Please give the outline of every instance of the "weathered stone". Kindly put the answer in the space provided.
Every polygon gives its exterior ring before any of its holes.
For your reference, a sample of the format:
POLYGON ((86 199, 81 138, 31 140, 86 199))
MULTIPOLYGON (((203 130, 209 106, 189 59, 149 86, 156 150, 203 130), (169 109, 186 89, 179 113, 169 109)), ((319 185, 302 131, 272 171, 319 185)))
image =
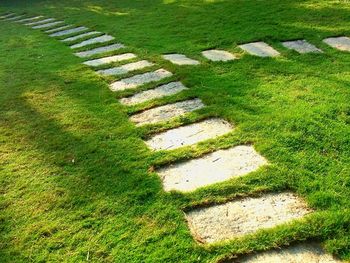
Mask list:
POLYGON ((189 145, 192 145, 197 143, 208 139, 212 139, 230 132, 234 129, 231 124, 224 120, 216 118, 211 118, 200 122, 172 129, 156 135, 145 142, 151 149, 156 150, 170 150, 189 145))
POLYGON ((48 18, 43 20, 32 22, 24 24, 28 26, 33 26, 41 24, 43 24, 55 21, 57 19, 52 18, 48 18))
MULTIPOLYGON (((193 191, 199 188, 221 182, 237 177, 246 175, 256 170, 268 162, 260 155, 256 152, 252 146, 237 146, 231 148, 214 152, 206 155, 202 157, 177 164, 171 165, 158 171, 159 174, 162 179, 164 190, 167 191, 175 190, 185 192, 193 191)), ((215 133, 223 134, 229 131, 229 127, 225 127, 227 130, 221 133, 217 129, 215 133)))
POLYGON ((20 16, 9 17, 3 20, 10 21, 14 21, 24 17, 26 15, 18 15, 20 16))
POLYGON ((12 17, 16 15, 15 13, 7 13, 9 14, 5 14, 1 16, 0 15, 0 19, 4 19, 12 17))
POLYGON ((53 33, 64 30, 65 29, 67 29, 73 27, 73 25, 63 25, 65 26, 61 26, 56 28, 49 29, 43 32, 48 33, 53 33))
POLYGON ((165 96, 169 96, 177 93, 183 90, 188 89, 180 82, 170 82, 170 83, 162 85, 153 89, 143 91, 134 95, 133 96, 121 99, 120 102, 125 105, 133 105, 141 103, 150 100, 163 97, 165 96))
POLYGON ((160 69, 155 71, 136 75, 129 78, 126 78, 115 82, 110 85, 110 89, 113 91, 120 91, 128 89, 134 89, 147 83, 159 81, 165 78, 169 77, 173 75, 172 73, 164 69, 160 69))
POLYGON ((255 43, 251 43, 240 45, 239 47, 250 54, 253 55, 261 57, 274 57, 280 55, 280 53, 267 44, 263 42, 253 42, 255 43))
POLYGON ((40 15, 41 16, 37 16, 23 19, 16 21, 16 22, 20 23, 29 22, 35 20, 37 20, 44 17, 40 15))
POLYGON ((56 25, 58 25, 64 23, 63 21, 55 21, 57 22, 52 22, 50 23, 37 25, 32 27, 34 29, 40 29, 52 27, 56 25))
POLYGON ((89 39, 77 44, 70 46, 70 48, 74 49, 83 47, 94 44, 99 43, 103 43, 108 42, 115 39, 113 36, 108 35, 105 35, 90 39, 89 39))
POLYGON ((106 64, 117 62, 119 62, 132 59, 137 57, 135 54, 131 53, 127 53, 123 54, 117 55, 105 57, 97 59, 86 61, 83 64, 94 67, 100 66, 106 64))
POLYGON ((135 123, 139 126, 147 124, 152 124, 163 121, 166 121, 170 119, 184 115, 187 113, 197 110, 204 107, 204 105, 200 99, 191 99, 193 100, 188 100, 162 106, 150 109, 134 115, 130 117, 130 120, 135 123))
POLYGON ((167 60, 174 64, 179 65, 196 65, 200 64, 199 61, 192 59, 189 58, 182 54, 166 54, 168 55, 163 55, 162 57, 167 60))
POLYGON ((203 56, 212 61, 228 61, 236 59, 236 58, 234 55, 229 52, 222 50, 205 50, 207 51, 203 51, 202 54, 203 56))
POLYGON ((65 42, 69 42, 74 41, 79 39, 84 38, 88 36, 92 36, 94 35, 101 34, 101 32, 97 31, 90 31, 92 32, 88 32, 74 36, 66 38, 60 41, 65 42))
POLYGON ((294 50, 301 54, 306 53, 314 52, 318 53, 323 52, 315 46, 309 43, 305 40, 296 40, 294 41, 290 41, 282 42, 282 45, 287 48, 290 49, 294 50))
POLYGON ((341 261, 334 258, 332 255, 325 253, 321 246, 315 243, 310 243, 308 244, 304 243, 302 244, 294 245, 290 247, 286 248, 276 249, 267 251, 257 254, 250 255, 241 257, 237 260, 233 260, 232 263, 236 262, 237 263, 341 263, 341 261))
POLYGON ((186 213, 186 217, 193 235, 198 241, 209 243, 226 240, 245 235, 254 233, 259 230, 271 228, 303 217, 311 212, 304 201, 292 193, 286 192, 287 193, 267 194, 261 197, 252 197, 240 199, 222 204, 203 208, 198 208, 186 213))
POLYGON ((120 75, 122 75, 133 71, 142 69, 153 66, 154 64, 146 60, 143 60, 139 61, 126 64, 120 66, 102 70, 97 71, 97 73, 98 73, 105 76, 120 75))
POLYGON ((77 33, 82 32, 88 30, 88 28, 86 27, 82 26, 80 27, 74 28, 58 32, 54 33, 48 36, 53 37, 59 37, 68 35, 77 33))
POLYGON ((350 38, 345 36, 343 37, 337 37, 327 38, 323 40, 325 43, 332 47, 342 51, 350 51, 350 38))
POLYGON ((95 55, 104 53, 114 51, 121 49, 125 47, 124 45, 120 43, 116 43, 111 45, 100 47, 86 51, 74 53, 76 56, 81 57, 89 57, 95 55))

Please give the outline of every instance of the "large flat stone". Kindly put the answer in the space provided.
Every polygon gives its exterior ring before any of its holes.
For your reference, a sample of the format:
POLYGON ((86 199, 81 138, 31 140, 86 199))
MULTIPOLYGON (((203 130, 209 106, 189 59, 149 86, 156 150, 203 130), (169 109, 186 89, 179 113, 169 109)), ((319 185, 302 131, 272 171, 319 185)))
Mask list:
POLYGON ((105 57, 97 59, 86 61, 83 64, 94 67, 100 66, 106 64, 117 62, 119 62, 132 59, 137 57, 135 54, 131 53, 125 53, 123 54, 117 55, 105 57))
POLYGON ((167 60, 174 64, 179 65, 196 65, 200 64, 199 61, 189 58, 186 56, 182 54, 165 54, 167 55, 163 55, 162 57, 167 60))
POLYGON ((240 48, 252 55, 253 55, 261 57, 274 57, 280 55, 280 53, 267 44, 263 42, 253 42, 255 43, 242 44, 244 45, 239 45, 240 48))
POLYGON ((103 43, 108 42, 115 39, 113 36, 108 35, 104 35, 102 36, 101 36, 86 40, 80 43, 70 46, 70 48, 74 49, 84 47, 90 45, 99 43, 103 43))
POLYGON ((236 260, 233 260, 232 263, 236 262, 237 263, 340 263, 341 261, 336 259, 332 255, 325 253, 321 246, 315 243, 304 243, 302 244, 294 245, 290 247, 286 248, 272 250, 252 255, 242 257, 236 260))
MULTIPOLYGON (((167 191, 175 190, 185 192, 193 191, 199 188, 228 180, 232 178, 243 176, 248 174, 256 170, 268 162, 260 155, 256 152, 252 146, 237 146, 231 148, 214 152, 206 155, 200 158, 194 159, 181 163, 171 165, 158 171, 163 183, 164 190, 167 191)), ((226 131, 221 133, 217 132, 220 135, 230 131, 229 127, 225 127, 226 131)))
POLYGON ((318 53, 323 52, 315 46, 309 43, 305 40, 296 40, 294 41, 290 41, 282 42, 282 45, 287 48, 290 49, 297 51, 297 52, 302 54, 307 53, 318 53))
POLYGON ((101 34, 101 32, 97 31, 90 31, 92 32, 88 32, 74 36, 66 38, 60 41, 65 42, 69 42, 74 41, 79 39, 84 38, 88 36, 92 36, 94 35, 101 34))
POLYGON ((113 91, 120 91, 130 89, 134 89, 145 84, 162 80, 163 79, 169 77, 173 75, 172 73, 164 69, 160 69, 155 71, 136 75, 129 78, 126 78, 115 82, 110 85, 110 89, 113 91))
POLYGON ((73 25, 66 25, 62 26, 46 30, 45 33, 53 33, 67 29, 73 27, 73 25))
POLYGON ((192 99, 162 106, 150 109, 134 115, 130 117, 130 120, 135 123, 139 126, 147 124, 153 124, 158 122, 165 121, 169 120, 173 118, 182 116, 188 113, 199 109, 204 107, 204 105, 200 99, 192 99))
POLYGON ((228 61, 236 59, 236 57, 232 54, 229 52, 222 50, 208 50, 201 52, 203 56, 212 61, 228 61))
POLYGON ((74 53, 76 56, 84 58, 85 57, 89 57, 95 55, 104 53, 114 51, 121 49, 125 47, 124 45, 120 43, 115 43, 117 44, 107 45, 109 46, 100 47, 86 51, 74 53))
POLYGON ((223 135, 233 130, 233 128, 231 124, 224 120, 216 118, 212 118, 184 126, 172 129, 156 135, 152 137, 146 141, 147 146, 153 150, 170 150, 189 145, 192 145, 205 140, 215 138, 219 136, 223 135))
POLYGON ((146 60, 142 60, 140 61, 134 62, 126 64, 120 66, 102 70, 97 71, 97 73, 98 73, 105 76, 120 75, 122 75, 136 70, 140 70, 145 68, 153 66, 154 64, 146 60))
POLYGON ((15 16, 9 17, 3 20, 10 21, 14 21, 24 17, 26 15, 17 15, 19 16, 15 16))
POLYGON ((350 51, 350 38, 348 37, 342 36, 344 37, 337 37, 327 38, 323 40, 325 43, 332 47, 342 51, 350 51))
POLYGON ((29 22, 35 20, 37 20, 43 18, 43 16, 39 15, 41 16, 36 16, 28 18, 20 19, 22 20, 17 20, 16 22, 20 23, 29 22))
POLYGON ((252 234, 261 229, 268 229, 303 217, 311 212, 304 201, 292 193, 286 192, 287 193, 267 194, 261 197, 252 197, 240 199, 222 204, 203 208, 198 208, 186 213, 186 217, 193 235, 196 239, 202 242, 211 243, 230 239, 248 234, 252 234))
POLYGON ((7 13, 9 14, 5 14, 1 16, 0 15, 0 19, 4 19, 12 17, 16 15, 15 13, 7 13))
POLYGON ((55 21, 57 20, 53 18, 48 18, 46 19, 37 21, 28 23, 25 23, 25 25, 29 26, 33 26, 41 24, 43 24, 55 21))
POLYGON ((52 22, 50 23, 37 25, 32 27, 34 29, 40 29, 52 27, 63 23, 65 22, 61 21, 54 21, 56 22, 52 22))
POLYGON ((178 93, 183 90, 188 89, 180 82, 171 82, 166 84, 165 84, 149 90, 143 91, 132 96, 125 98, 121 99, 120 102, 125 105, 133 105, 141 103, 154 99, 172 95, 178 93))
POLYGON ((81 32, 88 30, 88 28, 83 26, 79 27, 78 27, 62 31, 54 33, 48 36, 55 37, 59 37, 73 34, 81 32))

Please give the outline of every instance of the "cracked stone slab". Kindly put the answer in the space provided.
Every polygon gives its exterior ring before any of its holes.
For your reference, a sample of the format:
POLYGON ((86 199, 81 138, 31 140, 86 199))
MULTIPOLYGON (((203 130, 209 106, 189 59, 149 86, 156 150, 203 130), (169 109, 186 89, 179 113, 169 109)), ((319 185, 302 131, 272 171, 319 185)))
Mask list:
POLYGON ((108 42, 115 39, 113 36, 108 35, 104 35, 102 36, 101 36, 86 40, 80 43, 70 46, 71 49, 74 49, 83 47, 94 44, 99 43, 103 43, 108 42))
POLYGON ((28 26, 33 26, 41 24, 43 24, 55 21, 57 20, 53 18, 48 18, 43 20, 32 22, 24 24, 28 26))
POLYGON ((102 70, 97 71, 97 73, 98 73, 105 76, 122 75, 133 71, 142 69, 153 66, 154 64, 146 60, 142 60, 140 61, 134 62, 126 64, 120 66, 102 70))
POLYGON ((78 27, 62 31, 54 33, 49 35, 51 37, 59 37, 68 35, 77 33, 88 30, 88 28, 83 26, 79 27, 78 27))
POLYGON ((145 84, 162 80, 173 75, 172 73, 164 69, 160 69, 155 71, 136 75, 129 78, 126 78, 115 82, 110 85, 110 89, 113 91, 120 91, 130 89, 134 89, 145 84))
POLYGON ((5 14, 1 16, 0 15, 0 19, 4 19, 9 18, 16 15, 15 13, 7 13, 9 14, 5 14))
POLYGON ((280 53, 264 42, 253 42, 255 43, 251 43, 240 45, 239 46, 240 48, 252 55, 258 56, 261 57, 274 57, 280 55, 280 53))
POLYGON ((92 32, 88 32, 74 36, 66 38, 60 41, 65 42, 69 42, 73 41, 89 36, 98 35, 96 34, 101 34, 101 32, 97 31, 90 31, 92 32))
POLYGON ((341 261, 336 259, 331 255, 326 253, 319 244, 315 243, 304 243, 302 244, 294 245, 286 248, 270 250, 257 254, 252 255, 244 256, 236 260, 233 260, 232 263, 270 263, 274 262, 279 263, 341 263, 341 261))
POLYGON ((146 141, 147 146, 153 150, 171 150, 179 148, 184 146, 196 144, 197 143, 208 139, 212 139, 230 132, 233 130, 233 126, 226 121, 218 118, 211 118, 199 122, 176 128, 163 132, 159 134, 155 135, 146 141))
POLYGON ((131 116, 130 119, 132 122, 136 123, 137 126, 141 126, 147 124, 153 124, 158 122, 165 121, 169 120, 173 118, 182 116, 188 113, 202 108, 205 106, 200 99, 196 98, 197 99, 188 100, 165 105, 150 109, 137 114, 131 116))
POLYGON ((26 15, 20 15, 12 17, 10 17, 3 20, 10 21, 14 21, 24 17, 26 15))
POLYGON ((182 54, 165 54, 167 55, 162 55, 162 56, 164 59, 169 61, 174 64, 179 65, 196 65, 200 64, 200 62, 196 60, 189 58, 186 56, 182 54))
POLYGON ((57 22, 52 22, 50 23, 37 25, 32 27, 34 29, 40 29, 52 27, 63 23, 65 22, 61 21, 55 21, 57 22))
POLYGON ((123 54, 117 55, 105 57, 97 59, 86 61, 82 64, 86 64, 84 65, 95 67, 116 62, 119 62, 132 59, 137 57, 135 54, 131 53, 125 53, 123 54))
POLYGON ((48 33, 52 33, 64 30, 65 29, 67 29, 73 27, 73 25, 65 25, 57 28, 49 29, 43 32, 48 33))
POLYGON ((203 56, 207 58, 209 60, 217 62, 218 61, 230 61, 236 59, 236 57, 232 54, 229 52, 222 50, 218 50, 212 49, 214 50, 208 50, 201 52, 203 56))
POLYGON ((258 197, 250 197, 236 200, 221 204, 203 208, 197 208, 186 213, 186 217, 190 227, 193 236, 198 240, 205 243, 211 243, 230 239, 254 233, 258 230, 272 228, 279 225, 284 224, 303 217, 311 212, 306 203, 300 198, 294 194, 289 192, 282 193, 273 193, 258 197))
MULTIPOLYGON (((188 192, 193 191, 199 188, 207 186, 234 178, 246 175, 256 170, 262 166, 267 164, 267 161, 260 154, 256 152, 252 146, 241 145, 227 149, 218 151, 205 155, 202 157, 177 164, 174 164, 159 170, 158 173, 162 180, 164 190, 167 191, 175 190, 183 192, 188 192)), ((225 127, 227 131, 220 133, 217 129, 216 133, 221 135, 230 131, 229 127, 225 127)))
POLYGON ((120 43, 116 43, 111 45, 100 47, 93 49, 85 51, 74 53, 76 56, 84 58, 85 57, 89 57, 95 55, 104 53, 114 51, 121 49, 125 47, 124 45, 120 43))
POLYGON ((322 51, 315 46, 311 44, 305 40, 296 40, 294 41, 288 41, 282 42, 282 45, 287 48, 290 49, 297 51, 297 52, 302 54, 307 53, 321 53, 322 51))
POLYGON ((41 16, 37 16, 23 19, 17 21, 15 21, 19 23, 30 22, 34 20, 37 20, 43 18, 43 16, 39 15, 41 16))
POLYGON ((145 102, 149 100, 150 100, 167 96, 173 95, 187 89, 189 89, 180 82, 172 82, 165 84, 149 90, 143 91, 132 96, 125 98, 121 98, 120 102, 125 105, 133 105, 145 102))
POLYGON ((344 37, 333 37, 324 39, 323 41, 330 46, 339 50, 344 51, 350 51, 350 38, 348 37, 342 36, 344 37))

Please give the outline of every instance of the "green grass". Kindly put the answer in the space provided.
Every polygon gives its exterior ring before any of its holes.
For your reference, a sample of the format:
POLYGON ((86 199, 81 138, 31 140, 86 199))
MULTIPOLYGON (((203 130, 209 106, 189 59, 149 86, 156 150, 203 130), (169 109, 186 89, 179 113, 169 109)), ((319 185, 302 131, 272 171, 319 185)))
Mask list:
POLYGON ((237 255, 312 239, 321 241, 328 251, 344 259, 350 259, 350 54, 334 50, 321 42, 325 36, 350 35, 350 6, 348 1, 252 1, 147 0, 131 1, 17 1, 1 1, 0 11, 27 12, 32 15, 43 14, 111 34, 141 57, 157 63, 177 74, 172 78, 182 80, 190 89, 178 95, 127 108, 119 104, 116 98, 135 92, 111 93, 108 88, 107 82, 81 63, 68 47, 40 32, 15 23, 1 22, 0 51, 0 262, 11 262, 211 262, 237 255), (182 211, 200 205, 226 201, 238 196, 259 195, 263 192, 293 190, 303 197, 316 212, 303 220, 242 238, 209 246, 198 245, 191 236, 182 211), (163 192, 160 180, 152 168, 202 155, 207 152, 244 143, 253 143, 256 148, 272 164, 245 177, 228 181, 187 194, 163 192), (153 133, 204 118, 208 116, 219 116, 235 124, 237 128, 231 134, 190 147, 167 152, 152 153, 142 141, 153 133), (192 97, 200 97, 208 107, 183 118, 179 118, 168 123, 137 128, 128 121, 127 115, 151 107, 192 97), (276 59, 263 59, 245 55, 237 48, 237 44, 264 39, 283 54, 276 59), (283 48, 279 41, 305 38, 324 50, 324 54, 301 55, 283 48), (200 57, 200 51, 214 46, 241 54, 241 59, 227 63, 211 63, 200 57), (201 60, 202 65, 194 67, 177 67, 161 59, 160 53, 180 52, 201 60))

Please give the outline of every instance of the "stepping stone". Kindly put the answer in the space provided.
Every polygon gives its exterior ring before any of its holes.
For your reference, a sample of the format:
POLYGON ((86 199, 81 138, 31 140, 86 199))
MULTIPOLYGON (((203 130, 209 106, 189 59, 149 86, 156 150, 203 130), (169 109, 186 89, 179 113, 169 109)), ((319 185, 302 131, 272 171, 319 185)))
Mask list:
POLYGON ((102 65, 117 62, 119 62, 132 59, 137 57, 135 54, 131 53, 127 53, 123 54, 117 55, 105 57, 97 59, 86 61, 82 64, 84 64, 88 66, 96 67, 102 65))
POLYGON ((89 39, 77 44, 70 46, 71 49, 74 49, 83 47, 94 44, 99 43, 104 43, 116 39, 112 36, 108 35, 104 35, 95 38, 89 39))
POLYGON ((129 78, 126 78, 115 82, 110 85, 110 89, 113 91, 120 91, 130 89, 134 89, 145 84, 153 82, 159 81, 165 78, 170 77, 174 74, 164 69, 160 69, 155 71, 136 75, 129 78))
POLYGON ((153 124, 162 121, 166 121, 171 119, 175 117, 179 117, 188 113, 202 108, 205 106, 200 99, 196 99, 188 100, 179 102, 158 107, 150 109, 134 115, 130 117, 130 120, 136 124, 136 126, 139 126, 147 124, 153 124))
MULTIPOLYGON (((252 146, 246 146, 238 146, 227 149, 214 152, 197 159, 193 159, 182 163, 171 165, 158 171, 163 183, 164 190, 167 191, 175 190, 185 192, 193 191, 199 188, 228 180, 237 177, 246 175, 256 170, 260 167, 267 164, 267 161, 261 155, 256 152, 252 146)), ((215 131, 208 131, 207 139, 213 134, 222 135, 232 130, 228 123, 221 124, 226 130, 220 131, 217 126, 215 131)))
POLYGON ((154 64, 146 60, 142 60, 140 61, 134 62, 123 65, 116 67, 111 68, 97 71, 97 73, 98 73, 105 76, 120 75, 124 74, 137 70, 144 69, 144 68, 153 66, 154 64))
POLYGON ((174 64, 179 65, 196 65, 200 64, 199 61, 192 59, 189 58, 182 54, 166 54, 168 55, 163 55, 162 57, 167 60, 174 64))
POLYGON ((88 57, 99 54, 109 52, 118 50, 125 47, 123 44, 117 43, 116 44, 108 45, 109 46, 99 47, 91 50, 80 52, 74 53, 76 56, 84 58, 84 57, 88 57))
POLYGON ((8 13, 10 14, 5 14, 1 16, 0 15, 0 19, 3 19, 11 17, 17 14, 13 13, 8 13))
POLYGON ((12 17, 10 17, 3 20, 10 21, 14 21, 24 17, 26 15, 21 15, 12 17))
POLYGON ((203 56, 212 61, 228 61, 236 59, 236 57, 232 54, 229 52, 222 50, 208 50, 201 52, 203 56))
POLYGON ((237 260, 233 260, 232 263, 236 262, 243 263, 273 263, 271 262, 280 263, 341 263, 341 261, 336 259, 331 255, 325 253, 321 246, 315 243, 308 244, 304 243, 302 244, 294 245, 290 247, 286 248, 272 250, 260 253, 242 257, 237 260))
POLYGON ((71 37, 61 40, 63 42, 68 42, 77 40, 85 37, 94 35, 99 34, 101 34, 101 32, 97 31, 91 31, 93 32, 88 32, 81 34, 71 37))
POLYGON ((171 150, 179 148, 184 146, 196 144, 197 143, 208 139, 212 139, 230 132, 233 130, 233 126, 231 124, 224 120, 216 118, 211 118, 206 120, 173 129, 164 132, 156 135, 146 141, 147 146, 153 150, 171 150))
POLYGON ((71 28, 73 25, 66 25, 56 28, 50 29, 45 31, 45 33, 52 33, 64 30, 65 29, 71 28))
POLYGON ((321 53, 322 51, 315 46, 309 43, 305 40, 296 40, 294 41, 290 41, 282 42, 282 45, 287 48, 290 49, 297 51, 297 52, 302 54, 307 53, 321 53))
POLYGON ((88 30, 88 28, 83 26, 81 27, 79 27, 75 28, 62 31, 54 33, 48 36, 53 37, 58 37, 72 34, 77 33, 88 30))
POLYGON ((267 44, 263 42, 253 42, 255 43, 242 44, 244 45, 239 45, 240 48, 252 55, 253 55, 261 57, 274 57, 280 55, 280 53, 267 44))
POLYGON ((170 82, 170 83, 162 85, 153 89, 143 91, 134 95, 133 96, 121 99, 120 102, 125 105, 133 105, 141 103, 154 99, 172 95, 180 92, 180 91, 188 89, 180 82, 170 82))
POLYGON ((17 23, 21 23, 28 22, 42 18, 44 17, 40 15, 41 16, 30 17, 32 18, 27 18, 16 21, 17 23))
POLYGON ((33 26, 41 24, 43 24, 55 21, 57 19, 51 18, 47 18, 49 19, 46 19, 38 21, 28 23, 24 24, 28 26, 33 26))
POLYGON ((333 37, 331 38, 327 38, 323 40, 325 43, 332 47, 342 51, 350 51, 350 38, 348 37, 333 37))
POLYGON ((250 197, 228 202, 226 203, 203 208, 197 208, 185 214, 193 236, 200 242, 210 243, 227 240, 245 235, 254 233, 259 230, 271 228, 303 217, 312 211, 307 208, 307 204, 293 193, 285 192, 286 193, 268 194, 261 197, 250 197))
POLYGON ((55 22, 44 24, 37 25, 32 27, 34 29, 40 29, 52 27, 56 25, 64 23, 63 21, 57 21, 55 22))

